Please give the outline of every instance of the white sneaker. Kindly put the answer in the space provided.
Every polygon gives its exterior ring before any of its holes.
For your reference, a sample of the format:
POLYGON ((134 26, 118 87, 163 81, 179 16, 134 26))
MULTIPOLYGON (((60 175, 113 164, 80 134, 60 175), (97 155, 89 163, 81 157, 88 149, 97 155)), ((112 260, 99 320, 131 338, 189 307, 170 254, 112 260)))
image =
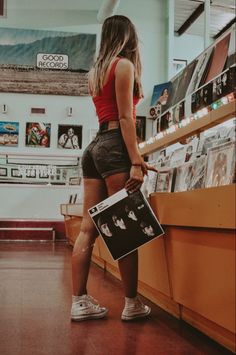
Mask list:
POLYGON ((71 320, 76 321, 80 321, 90 319, 99 319, 105 317, 108 311, 105 307, 101 307, 98 303, 92 296, 85 294, 86 295, 78 296, 72 296, 71 318, 71 320))
POLYGON ((139 318, 147 317, 150 313, 151 312, 151 308, 148 306, 143 304, 141 300, 137 297, 133 298, 135 299, 127 299, 126 297, 126 302, 125 307, 122 313, 121 318, 123 321, 127 321, 139 318))

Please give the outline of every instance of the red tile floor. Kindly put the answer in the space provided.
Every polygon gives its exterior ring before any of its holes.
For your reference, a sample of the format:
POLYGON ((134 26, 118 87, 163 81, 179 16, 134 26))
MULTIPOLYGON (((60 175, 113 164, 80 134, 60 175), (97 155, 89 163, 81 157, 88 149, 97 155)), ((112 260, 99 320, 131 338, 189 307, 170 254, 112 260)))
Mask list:
POLYGON ((217 355, 232 354, 202 334, 185 323, 177 320, 151 302, 146 301, 152 308, 152 315, 150 319, 128 323, 121 322, 120 317, 123 306, 123 297, 121 282, 92 263, 89 283, 89 290, 92 295, 109 308, 109 316, 105 319, 75 323, 70 321, 71 291, 70 260, 72 248, 60 241, 53 247, 51 243, 8 243, 0 242, 0 355, 144 355, 201 355, 206 354, 217 355))

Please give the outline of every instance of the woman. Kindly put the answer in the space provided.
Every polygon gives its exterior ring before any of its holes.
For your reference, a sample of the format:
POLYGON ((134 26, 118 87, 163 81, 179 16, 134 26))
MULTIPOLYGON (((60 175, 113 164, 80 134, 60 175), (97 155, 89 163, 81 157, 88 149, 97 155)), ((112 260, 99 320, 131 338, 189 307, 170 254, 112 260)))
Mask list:
MULTIPOLYGON (((79 235, 75 243, 72 258, 72 272, 73 290, 71 316, 72 320, 78 321, 88 319, 104 318, 108 311, 105 307, 101 307, 87 292, 86 287, 89 271, 92 249, 98 233, 88 213, 88 209, 95 205, 105 198, 125 187, 128 191, 135 191, 141 187, 143 180, 143 175, 147 173, 147 169, 154 170, 143 161, 139 152, 136 139, 135 120, 135 106, 142 96, 142 90, 140 81, 141 69, 137 35, 134 25, 125 16, 113 16, 106 19, 103 25, 99 55, 89 75, 89 87, 96 110, 99 122, 99 131, 96 137, 84 151, 82 163, 84 182, 84 190, 83 219, 79 235)), ((119 260, 119 268, 123 282, 125 297, 125 307, 121 315, 122 320, 131 320, 135 318, 144 317, 150 313, 150 307, 143 305, 137 296, 138 258, 138 252, 135 251, 119 260)))

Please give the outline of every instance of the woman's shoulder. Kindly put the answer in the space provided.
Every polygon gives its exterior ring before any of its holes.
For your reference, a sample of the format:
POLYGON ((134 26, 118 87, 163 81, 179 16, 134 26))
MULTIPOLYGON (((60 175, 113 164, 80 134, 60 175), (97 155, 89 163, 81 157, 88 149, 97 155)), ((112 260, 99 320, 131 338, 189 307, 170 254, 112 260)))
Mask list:
POLYGON ((134 66, 133 64, 129 59, 121 57, 117 62, 116 68, 115 71, 116 73, 123 72, 133 72, 134 70, 134 66))

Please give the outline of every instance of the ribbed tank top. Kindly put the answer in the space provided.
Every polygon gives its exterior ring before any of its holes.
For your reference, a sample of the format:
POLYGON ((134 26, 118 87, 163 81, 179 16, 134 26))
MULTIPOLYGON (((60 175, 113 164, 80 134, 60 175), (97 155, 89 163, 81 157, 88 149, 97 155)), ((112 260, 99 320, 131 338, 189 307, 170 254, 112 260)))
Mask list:
MULTIPOLYGON (((102 91, 101 91, 100 95, 95 96, 92 98, 96 109, 97 117, 98 115, 99 124, 109 121, 114 120, 119 120, 119 116, 117 104, 116 100, 115 83, 115 69, 118 62, 121 58, 117 58, 113 63, 110 70, 107 81, 103 87, 102 91)), ((135 107, 139 100, 139 98, 134 96, 133 99, 133 117, 136 121, 136 107, 135 107)))

